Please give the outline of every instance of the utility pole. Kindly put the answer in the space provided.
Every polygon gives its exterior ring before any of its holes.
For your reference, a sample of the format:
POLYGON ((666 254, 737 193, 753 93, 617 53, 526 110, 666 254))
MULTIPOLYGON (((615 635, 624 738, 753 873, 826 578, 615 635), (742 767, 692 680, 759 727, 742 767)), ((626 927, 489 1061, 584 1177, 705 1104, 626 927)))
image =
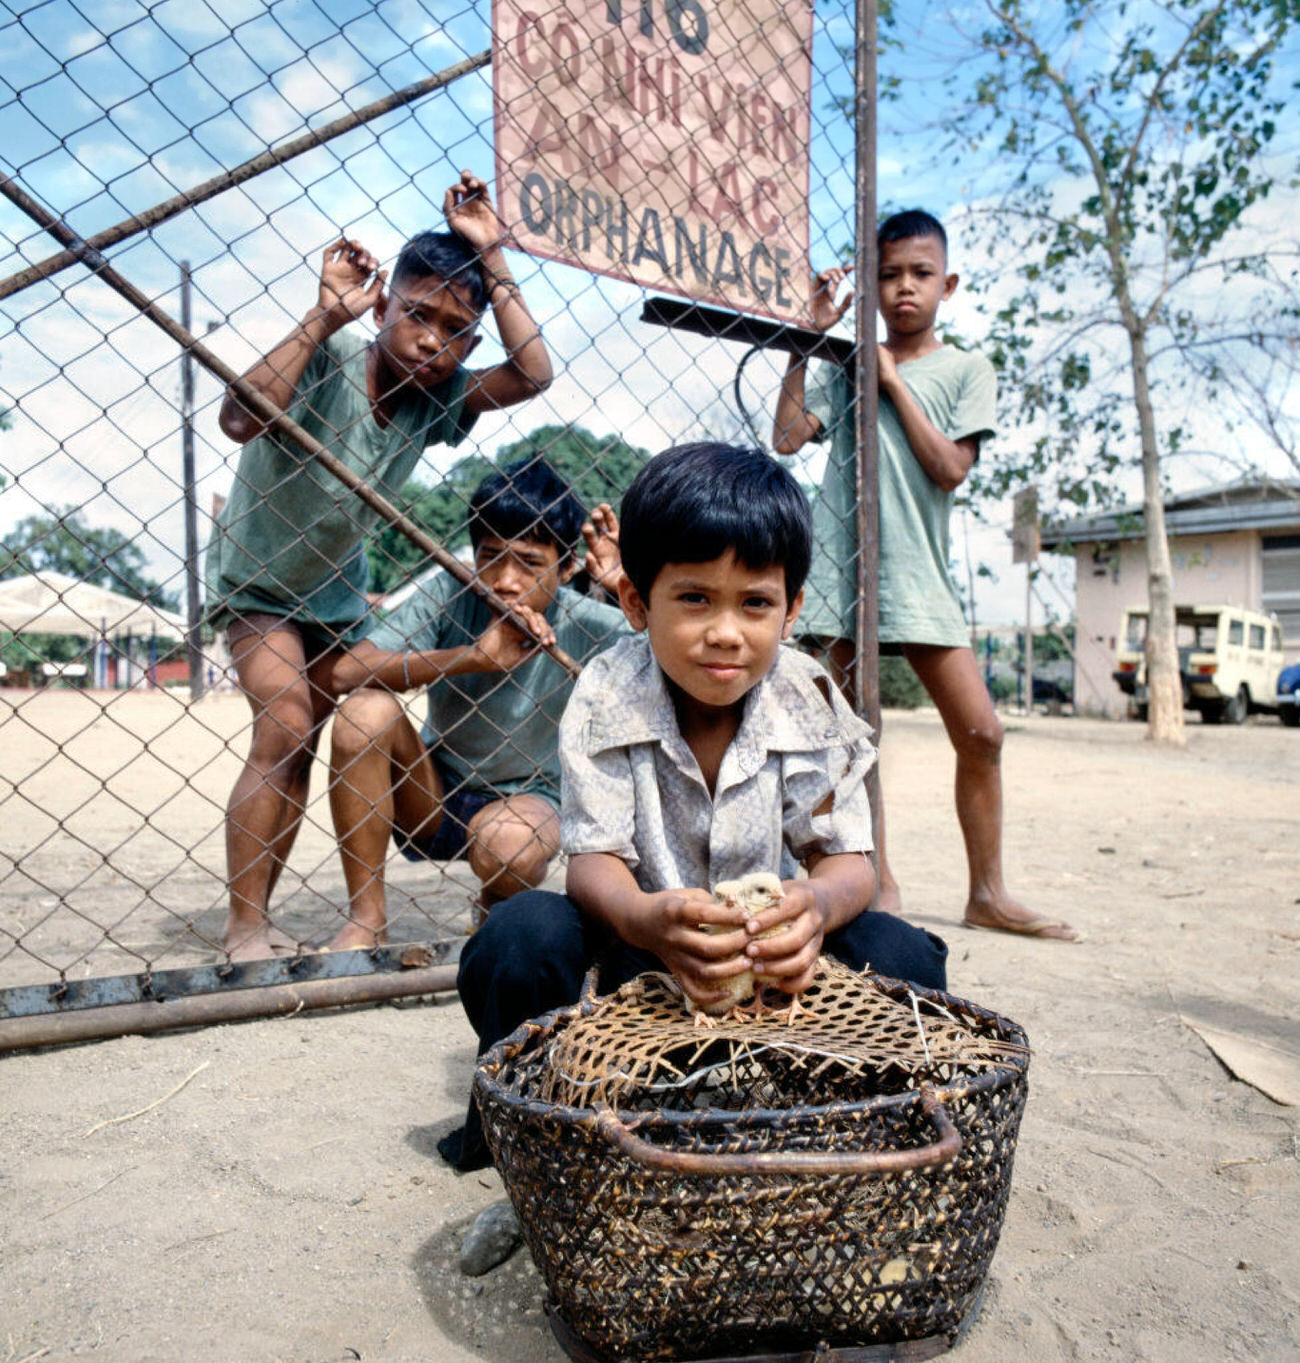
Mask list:
POLYGON ((1024 670, 1025 700, 1025 709, 1027 714, 1033 714, 1033 675, 1034 659, 1032 629, 1032 576, 1034 566, 1032 562, 1026 565, 1026 576, 1024 670))
MULTIPOLYGON (((182 463, 185 504, 184 511, 187 612, 187 645, 191 701, 200 700, 204 689, 203 661, 200 627, 200 594, 194 432, 194 367, 191 352, 187 349, 182 351, 181 388, 182 434, 182 463)), ((180 263, 181 279, 181 323, 186 332, 192 332, 191 279, 189 261, 180 263)))

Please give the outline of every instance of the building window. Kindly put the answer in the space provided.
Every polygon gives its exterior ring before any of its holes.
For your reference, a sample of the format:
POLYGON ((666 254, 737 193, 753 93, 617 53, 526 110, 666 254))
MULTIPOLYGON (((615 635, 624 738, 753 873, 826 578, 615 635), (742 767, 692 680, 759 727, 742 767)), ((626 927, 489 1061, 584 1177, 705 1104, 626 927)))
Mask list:
POLYGON ((1094 544, 1091 555, 1092 563, 1092 577, 1103 577, 1110 576, 1113 582, 1119 584, 1120 556, 1117 545, 1111 543, 1099 542, 1094 544))
POLYGON ((1261 609, 1277 616, 1284 638, 1290 645, 1300 645, 1300 535, 1264 537, 1262 545, 1262 576, 1261 609))

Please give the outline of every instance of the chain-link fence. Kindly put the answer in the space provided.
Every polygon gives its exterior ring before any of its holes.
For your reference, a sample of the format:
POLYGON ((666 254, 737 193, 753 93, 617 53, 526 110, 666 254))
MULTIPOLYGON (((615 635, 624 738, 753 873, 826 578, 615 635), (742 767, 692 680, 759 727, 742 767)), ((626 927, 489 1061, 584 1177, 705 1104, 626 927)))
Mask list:
MULTIPOLYGON (((848 261, 855 241, 855 7, 753 0, 602 3, 598 39, 585 38, 570 5, 240 3, 88 6, 54 0, 11 11, 0 30, 4 203, 0 571, 0 992, 0 1018, 215 990, 436 966, 482 910, 511 890, 563 872, 557 861, 555 726, 575 667, 622 628, 608 570, 609 520, 583 516, 618 500, 647 455, 678 441, 709 438, 770 446, 790 349, 810 340, 773 322, 807 313, 807 262, 768 246, 805 205, 813 266, 848 261), (493 104, 493 26, 501 94, 508 59, 540 90, 564 89, 572 107, 525 119, 493 104), (582 158, 623 182, 661 185, 663 214, 626 220, 613 197, 581 189, 582 158), (673 164, 639 160, 610 111, 674 132, 673 164), (567 176, 534 174, 507 204, 501 182, 563 131, 567 176), (504 227, 536 252, 500 251, 466 169, 499 196, 504 227), (659 54, 665 40, 696 57, 708 40, 713 63, 684 91, 659 54), (524 607, 545 613, 562 656, 529 654, 519 628, 545 628, 524 607), (664 286, 726 305, 710 312, 626 277, 660 265, 664 286), (397 268, 408 238, 451 227, 453 240, 423 245, 397 268), (772 63, 808 102, 777 100, 772 63), (484 589, 518 614, 499 626, 484 589), (681 216, 689 204, 711 221, 710 234, 681 216), (584 245, 609 259, 575 265, 584 245)), ((835 601, 809 600, 852 622, 858 588, 852 467, 824 479, 836 441, 802 442, 776 436, 818 504, 819 536, 834 535, 835 601)))

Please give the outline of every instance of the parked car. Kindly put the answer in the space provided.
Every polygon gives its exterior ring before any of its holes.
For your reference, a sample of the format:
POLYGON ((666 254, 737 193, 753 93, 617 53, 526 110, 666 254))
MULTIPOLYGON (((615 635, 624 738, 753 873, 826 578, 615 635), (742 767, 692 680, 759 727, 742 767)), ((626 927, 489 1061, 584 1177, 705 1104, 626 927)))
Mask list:
POLYGON ((1289 727, 1300 727, 1300 663, 1295 663, 1283 669, 1279 675, 1276 690, 1275 704, 1283 724, 1289 727))
MULTIPOLYGON (((1199 605, 1175 607, 1176 639, 1184 706, 1199 712, 1204 723, 1242 723, 1253 710, 1271 712, 1276 708, 1277 674, 1283 660, 1281 631, 1275 617, 1231 605, 1199 605)), ((1136 717, 1145 720, 1148 706, 1146 645, 1148 618, 1147 607, 1134 607, 1123 611, 1116 670, 1112 675, 1122 691, 1131 698, 1136 717)))

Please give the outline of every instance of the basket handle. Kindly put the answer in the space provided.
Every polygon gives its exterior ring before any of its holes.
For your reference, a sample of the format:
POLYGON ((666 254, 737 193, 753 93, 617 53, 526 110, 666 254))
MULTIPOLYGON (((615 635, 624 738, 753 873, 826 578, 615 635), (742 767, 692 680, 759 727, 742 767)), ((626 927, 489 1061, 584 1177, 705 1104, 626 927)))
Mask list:
POLYGON ((962 1139, 934 1089, 927 1085, 918 1092, 922 1109, 937 1134, 935 1142, 913 1150, 885 1151, 781 1151, 728 1154, 701 1154, 663 1149, 639 1138, 611 1109, 602 1104, 596 1107, 596 1130, 613 1146, 638 1163, 658 1171, 687 1175, 876 1175, 938 1166, 954 1158, 962 1149, 962 1139))

